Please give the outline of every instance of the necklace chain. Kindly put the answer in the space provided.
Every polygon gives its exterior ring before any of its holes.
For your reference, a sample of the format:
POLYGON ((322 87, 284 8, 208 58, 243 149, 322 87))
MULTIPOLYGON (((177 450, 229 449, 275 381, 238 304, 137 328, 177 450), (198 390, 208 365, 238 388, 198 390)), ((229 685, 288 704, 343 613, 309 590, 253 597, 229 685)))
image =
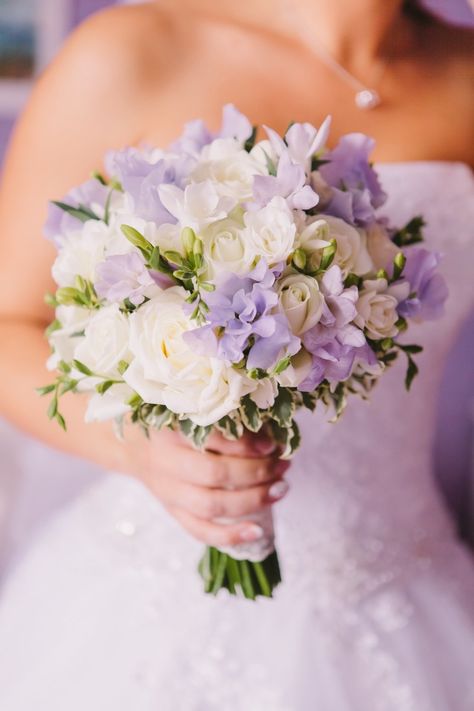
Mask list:
MULTIPOLYGON (((283 8, 285 13, 293 26, 298 37, 309 50, 314 54, 335 74, 342 80, 356 91, 354 98, 357 107, 363 110, 371 109, 380 105, 382 100, 379 94, 375 88, 371 88, 360 80, 335 59, 331 53, 319 42, 316 42, 310 31, 306 29, 300 17, 295 12, 295 8, 288 2, 283 2, 283 8)), ((387 60, 380 66, 372 86, 379 86, 383 76, 387 67, 387 60)))

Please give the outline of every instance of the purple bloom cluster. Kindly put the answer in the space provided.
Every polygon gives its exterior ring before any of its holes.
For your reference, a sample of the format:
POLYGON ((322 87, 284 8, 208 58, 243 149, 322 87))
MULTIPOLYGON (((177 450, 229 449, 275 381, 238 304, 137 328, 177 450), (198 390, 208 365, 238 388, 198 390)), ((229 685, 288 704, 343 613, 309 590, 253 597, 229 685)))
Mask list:
MULTIPOLYGON (((94 178, 87 181, 79 186, 74 188, 64 196, 63 202, 78 209, 81 205, 93 211, 93 205, 98 204, 103 212, 111 188, 106 187, 98 180, 94 178)), ((48 205, 48 213, 46 222, 44 226, 43 231, 46 237, 56 243, 61 235, 67 234, 70 230, 77 230, 80 225, 77 219, 51 202, 48 205)), ((102 214, 97 216, 102 217, 102 214)))
POLYGON ((211 354, 234 363, 240 362, 244 357, 244 352, 250 346, 247 358, 248 369, 259 368, 267 370, 275 366, 280 358, 298 353, 301 344, 300 339, 292 334, 286 317, 276 309, 278 302, 278 295, 274 289, 275 275, 267 266, 264 260, 260 260, 254 270, 247 277, 230 276, 206 299, 210 310, 208 316, 209 325, 187 333, 187 339, 202 353, 211 354), (216 330, 223 333, 218 339, 215 335, 216 330))
POLYGON ((340 218, 352 224, 367 225, 375 220, 375 210, 385 203, 386 195, 380 185, 377 175, 369 161, 370 154, 374 147, 375 142, 364 134, 354 133, 342 137, 337 146, 333 150, 326 153, 322 158, 328 162, 320 167, 319 172, 328 185, 332 188, 332 196, 329 203, 325 208, 325 212, 340 218))
POLYGON ((404 318, 416 318, 422 320, 433 320, 438 318, 443 314, 445 301, 448 295, 448 290, 445 280, 438 271, 438 267, 441 260, 441 254, 417 247, 406 250, 407 261, 404 271, 404 277, 409 283, 410 295, 398 305, 398 311, 404 318))

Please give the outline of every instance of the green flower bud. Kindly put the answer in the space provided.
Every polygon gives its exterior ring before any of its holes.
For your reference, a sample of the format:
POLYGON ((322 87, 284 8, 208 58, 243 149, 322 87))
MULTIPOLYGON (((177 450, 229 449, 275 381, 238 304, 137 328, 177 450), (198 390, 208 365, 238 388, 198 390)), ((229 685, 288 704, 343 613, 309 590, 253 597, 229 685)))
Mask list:
POLYGON ((193 229, 189 227, 185 227, 181 233, 181 238, 184 249, 187 254, 193 253, 193 249, 196 239, 196 235, 193 229))
POLYGON ((305 252, 301 249, 296 249, 293 255, 293 262, 296 267, 301 270, 305 269, 307 261, 307 257, 305 252))

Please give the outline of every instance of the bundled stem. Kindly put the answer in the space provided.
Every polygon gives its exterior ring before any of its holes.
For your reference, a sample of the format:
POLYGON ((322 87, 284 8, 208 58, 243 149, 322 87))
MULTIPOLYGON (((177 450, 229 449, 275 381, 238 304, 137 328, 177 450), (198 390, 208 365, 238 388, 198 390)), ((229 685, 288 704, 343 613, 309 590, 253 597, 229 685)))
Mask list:
POLYGON ((242 595, 246 598, 253 600, 260 596, 269 598, 273 597, 273 591, 281 581, 280 567, 277 552, 273 551, 263 562, 254 562, 246 560, 237 560, 213 547, 207 547, 199 565, 199 571, 204 581, 205 592, 215 595, 222 589, 227 589, 231 595, 242 595))

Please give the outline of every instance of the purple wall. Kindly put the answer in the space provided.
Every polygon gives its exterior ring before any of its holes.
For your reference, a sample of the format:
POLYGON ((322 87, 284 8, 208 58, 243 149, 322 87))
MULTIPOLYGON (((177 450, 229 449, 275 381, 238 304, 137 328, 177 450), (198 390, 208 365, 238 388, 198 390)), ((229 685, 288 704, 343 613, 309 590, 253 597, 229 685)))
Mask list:
MULTIPOLYGON (((73 26, 83 20, 90 14, 110 4, 114 4, 114 0, 70 0, 72 4, 72 10, 73 26)), ((13 124, 13 120, 0 119, 0 164, 13 124)))

